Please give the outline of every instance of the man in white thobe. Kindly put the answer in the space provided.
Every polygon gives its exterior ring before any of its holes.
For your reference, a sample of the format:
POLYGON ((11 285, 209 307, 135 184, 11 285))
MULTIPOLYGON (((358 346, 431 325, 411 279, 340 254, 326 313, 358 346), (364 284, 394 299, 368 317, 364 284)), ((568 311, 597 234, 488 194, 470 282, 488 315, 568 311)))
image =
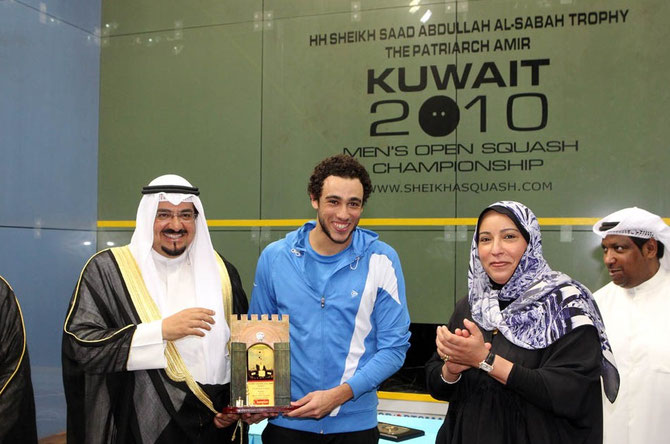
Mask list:
POLYGON ((604 444, 664 443, 670 441, 670 347, 666 337, 670 314, 670 254, 664 251, 666 246, 670 245, 670 227, 658 216, 642 209, 634 207, 618 211, 597 222, 592 230, 602 238, 603 258, 612 282, 594 293, 604 321, 620 375, 620 387, 617 400, 612 404, 603 402, 604 425, 604 444))
POLYGON ((232 314, 246 312, 247 300, 236 268, 216 253, 212 245, 198 189, 179 176, 165 174, 142 189, 143 196, 137 212, 136 227, 129 245, 101 251, 89 260, 81 274, 73 295, 64 326, 63 347, 63 374, 68 413, 68 443, 105 444, 136 443, 176 444, 229 442, 236 432, 237 415, 219 413, 229 402, 230 363, 227 345, 230 335, 227 321, 232 314))

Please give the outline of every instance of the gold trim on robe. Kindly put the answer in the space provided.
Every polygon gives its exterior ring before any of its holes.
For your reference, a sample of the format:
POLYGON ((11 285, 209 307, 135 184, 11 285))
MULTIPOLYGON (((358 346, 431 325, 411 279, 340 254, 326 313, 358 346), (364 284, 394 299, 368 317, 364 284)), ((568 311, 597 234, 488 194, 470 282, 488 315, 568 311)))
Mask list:
POLYGON ((67 334, 75 338, 77 341, 85 343, 95 343, 107 341, 122 332, 130 328, 135 326, 132 324, 127 325, 117 330, 107 337, 95 340, 89 340, 81 338, 68 330, 69 321, 76 305, 79 294, 83 274, 89 264, 97 255, 109 250, 108 248, 97 253, 90 258, 82 269, 76 286, 72 302, 65 321, 63 330, 67 334))
POLYGON ((4 282, 14 297, 14 302, 17 304, 18 312, 21 322, 23 338, 23 344, 20 358, 18 363, 16 367, 5 383, 0 389, 0 395, 1 395, 19 370, 21 366, 25 354, 26 346, 26 338, 25 325, 20 305, 14 293, 12 288, 6 280, 0 276, 0 280, 4 282))
MULTIPOLYGON (((159 309, 147 289, 136 261, 128 246, 111 248, 111 251, 114 255, 135 307, 142 322, 149 322, 162 319, 159 309)), ((217 413, 211 400, 191 375, 176 347, 172 341, 168 341, 165 353, 167 360, 166 373, 171 380, 178 382, 185 382, 194 395, 207 407, 214 413, 217 413)), ((219 265, 222 282, 222 293, 224 309, 228 325, 230 325, 229 319, 232 313, 232 288, 226 267, 222 260, 217 253, 213 252, 219 265)))

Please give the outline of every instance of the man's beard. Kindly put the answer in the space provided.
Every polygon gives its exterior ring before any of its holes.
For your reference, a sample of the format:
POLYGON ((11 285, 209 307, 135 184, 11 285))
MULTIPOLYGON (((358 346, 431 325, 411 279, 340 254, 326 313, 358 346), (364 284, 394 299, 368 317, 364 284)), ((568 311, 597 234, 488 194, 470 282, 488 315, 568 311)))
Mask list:
POLYGON ((354 231, 355 227, 355 225, 350 231, 348 236, 343 240, 337 240, 332 237, 329 230, 320 215, 319 217, 317 218, 322 230, 331 241, 337 244, 343 244, 347 243, 350 239, 354 231))
MULTIPOLYGON (((186 246, 179 248, 177 247, 176 242, 173 242, 173 249, 167 248, 169 247, 161 246, 162 251, 166 253, 167 255, 175 257, 182 255, 186 251, 186 246)), ((187 234, 186 230, 181 230, 177 231, 170 229, 165 229, 162 233, 171 234, 187 234)))

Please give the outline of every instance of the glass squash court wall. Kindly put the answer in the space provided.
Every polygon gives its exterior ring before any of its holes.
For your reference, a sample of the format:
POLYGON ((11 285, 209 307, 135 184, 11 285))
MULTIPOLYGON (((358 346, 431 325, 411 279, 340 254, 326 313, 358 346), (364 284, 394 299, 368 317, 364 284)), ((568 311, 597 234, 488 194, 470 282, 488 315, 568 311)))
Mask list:
POLYGON ((467 293, 466 273, 474 219, 485 205, 500 199, 521 200, 533 209, 543 224, 545 253, 551 264, 597 289, 607 281, 590 227, 594 219, 620 207, 638 205, 667 216, 670 204, 663 194, 670 155, 666 145, 670 131, 662 118, 669 93, 664 86, 668 68, 667 27, 662 25, 670 7, 663 1, 479 1, 202 0, 198 2, 149 0, 104 2, 102 28, 99 223, 98 247, 127 241, 131 232, 123 224, 133 219, 141 185, 165 171, 183 174, 200 187, 217 248, 239 267, 248 293, 251 289, 256 259, 262 248, 314 214, 306 194, 306 181, 314 164, 326 156, 342 152, 356 155, 370 170, 375 189, 365 210, 362 224, 379 232, 400 254, 407 283, 408 301, 414 323, 441 323, 447 321, 456 299, 467 293))
POLYGON ((37 413, 38 434, 42 437, 65 430, 65 401, 62 388, 60 338, 67 305, 82 266, 95 251, 96 241, 99 69, 100 0, 38 0, 4 1, 0 3, 0 197, 3 206, 0 212, 0 274, 11 284, 21 304, 27 333, 37 413))

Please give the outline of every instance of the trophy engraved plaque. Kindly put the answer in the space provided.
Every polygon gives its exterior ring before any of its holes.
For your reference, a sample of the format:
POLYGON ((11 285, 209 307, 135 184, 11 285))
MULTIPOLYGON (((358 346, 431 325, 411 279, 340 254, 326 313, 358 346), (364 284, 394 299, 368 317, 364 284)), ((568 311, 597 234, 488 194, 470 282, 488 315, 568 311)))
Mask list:
POLYGON ((231 320, 231 405, 223 409, 223 413, 241 413, 284 412, 294 409, 290 404, 290 364, 289 315, 239 315, 231 320))

